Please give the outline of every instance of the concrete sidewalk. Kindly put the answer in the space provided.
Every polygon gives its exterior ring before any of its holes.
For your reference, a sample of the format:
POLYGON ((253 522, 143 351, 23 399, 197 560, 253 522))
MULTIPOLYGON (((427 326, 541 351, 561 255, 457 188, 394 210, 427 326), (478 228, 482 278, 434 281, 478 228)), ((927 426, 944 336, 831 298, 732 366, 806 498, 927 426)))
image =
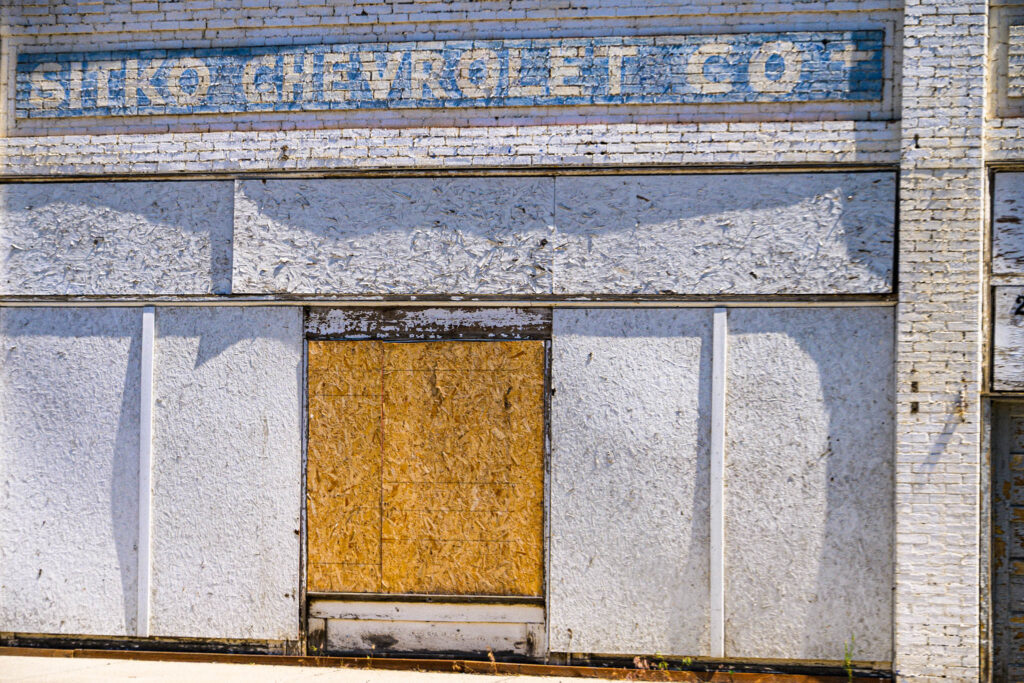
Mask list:
POLYGON ((176 683, 184 681, 188 683, 259 683, 268 682, 299 683, 309 681, 321 683, 411 683, 418 680, 427 683, 494 683, 513 680, 517 683, 550 683, 581 680, 558 677, 519 676, 372 670, 319 667, 187 662, 59 657, 0 656, 0 682, 61 682, 103 683, 122 680, 176 683))

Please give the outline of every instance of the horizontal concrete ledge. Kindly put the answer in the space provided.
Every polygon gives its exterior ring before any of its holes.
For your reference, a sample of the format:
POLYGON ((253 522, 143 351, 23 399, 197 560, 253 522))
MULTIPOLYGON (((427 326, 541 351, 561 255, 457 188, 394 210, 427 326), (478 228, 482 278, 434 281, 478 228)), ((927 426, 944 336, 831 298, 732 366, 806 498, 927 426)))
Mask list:
POLYGON ((308 657, 304 656, 113 650, 16 647, 0 647, 0 656, 64 657, 98 659, 130 659, 175 662, 204 662, 368 669, 427 672, 456 672, 510 675, 554 676, 614 680, 673 681, 701 683, 876 683, 881 680, 892 680, 888 662, 852 662, 853 677, 844 672, 842 662, 809 662, 766 660, 731 661, 694 658, 690 665, 694 670, 686 671, 628 668, 621 666, 583 666, 567 664, 537 664, 457 659, 401 659, 361 657, 308 657), (784 673, 779 671, 786 668, 804 673, 784 673))
POLYGON ((819 297, 767 295, 763 297, 714 297, 633 299, 613 298, 571 299, 484 299, 467 298, 447 299, 347 299, 343 298, 195 297, 18 297, 0 298, 0 307, 66 307, 223 306, 261 306, 356 307, 390 308, 401 307, 503 307, 526 308, 532 307, 555 308, 636 308, 793 307, 895 307, 898 302, 895 295, 828 295, 819 297))
MULTIPOLYGON (((168 180, 179 181, 189 180, 336 179, 371 178, 440 177, 499 177, 641 175, 761 174, 831 172, 900 172, 899 163, 866 163, 850 162, 823 164, 819 162, 804 163, 692 163, 681 166, 677 164, 610 164, 598 166, 558 165, 514 166, 476 166, 464 168, 424 165, 413 168, 357 168, 338 170, 327 169, 319 170, 214 171, 206 172, 184 171, 176 173, 158 172, 135 172, 128 174, 87 174, 83 173, 64 175, 45 174, 17 175, 0 173, 0 184, 12 183, 133 182, 168 180)), ((1015 162, 1016 166, 1024 166, 1023 162, 1015 162)))

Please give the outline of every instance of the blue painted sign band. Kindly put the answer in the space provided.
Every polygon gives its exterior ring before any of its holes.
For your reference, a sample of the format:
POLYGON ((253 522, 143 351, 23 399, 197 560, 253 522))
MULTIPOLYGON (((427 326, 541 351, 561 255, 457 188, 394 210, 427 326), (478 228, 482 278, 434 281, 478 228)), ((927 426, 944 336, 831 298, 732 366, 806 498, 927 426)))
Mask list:
POLYGON ((855 101, 883 99, 883 31, 871 30, 601 38, 322 45, 225 49, 159 50, 96 53, 20 54, 17 63, 16 113, 19 118, 345 110, 362 109, 536 106, 607 104, 663 104, 855 101))

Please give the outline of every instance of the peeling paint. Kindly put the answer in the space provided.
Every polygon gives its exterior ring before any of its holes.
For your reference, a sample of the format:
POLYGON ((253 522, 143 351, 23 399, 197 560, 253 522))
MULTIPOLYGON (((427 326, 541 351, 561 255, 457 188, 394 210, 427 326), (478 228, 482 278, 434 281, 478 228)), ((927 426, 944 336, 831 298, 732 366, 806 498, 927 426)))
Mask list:
POLYGON ((991 267, 993 275, 1024 275, 1024 197, 1024 173, 1015 173, 1006 172, 995 174, 993 192, 992 243, 992 256, 991 267))
POLYGON ((551 308, 513 308, 499 307, 477 308, 448 307, 430 308, 314 308, 309 310, 306 320, 306 335, 324 337, 331 336, 359 339, 544 339, 550 336, 551 308))

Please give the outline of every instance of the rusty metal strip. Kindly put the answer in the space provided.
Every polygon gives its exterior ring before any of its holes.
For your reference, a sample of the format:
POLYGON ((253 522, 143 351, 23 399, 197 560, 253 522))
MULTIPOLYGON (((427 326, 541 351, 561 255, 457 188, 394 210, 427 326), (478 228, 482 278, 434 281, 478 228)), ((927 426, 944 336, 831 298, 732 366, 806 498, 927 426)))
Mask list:
POLYGON ((656 681, 677 681, 699 683, 872 683, 892 679, 891 672, 879 671, 866 675, 799 674, 776 672, 732 672, 729 667, 740 668, 740 664, 721 663, 719 667, 727 671, 668 671, 615 667, 598 667, 448 659, 406 659, 315 656, 260 655, 182 652, 26 648, 16 647, 0 647, 0 656, 64 657, 98 659, 132 659, 145 661, 196 662, 368 669, 425 672, 456 672, 509 675, 555 676, 612 680, 656 681))

